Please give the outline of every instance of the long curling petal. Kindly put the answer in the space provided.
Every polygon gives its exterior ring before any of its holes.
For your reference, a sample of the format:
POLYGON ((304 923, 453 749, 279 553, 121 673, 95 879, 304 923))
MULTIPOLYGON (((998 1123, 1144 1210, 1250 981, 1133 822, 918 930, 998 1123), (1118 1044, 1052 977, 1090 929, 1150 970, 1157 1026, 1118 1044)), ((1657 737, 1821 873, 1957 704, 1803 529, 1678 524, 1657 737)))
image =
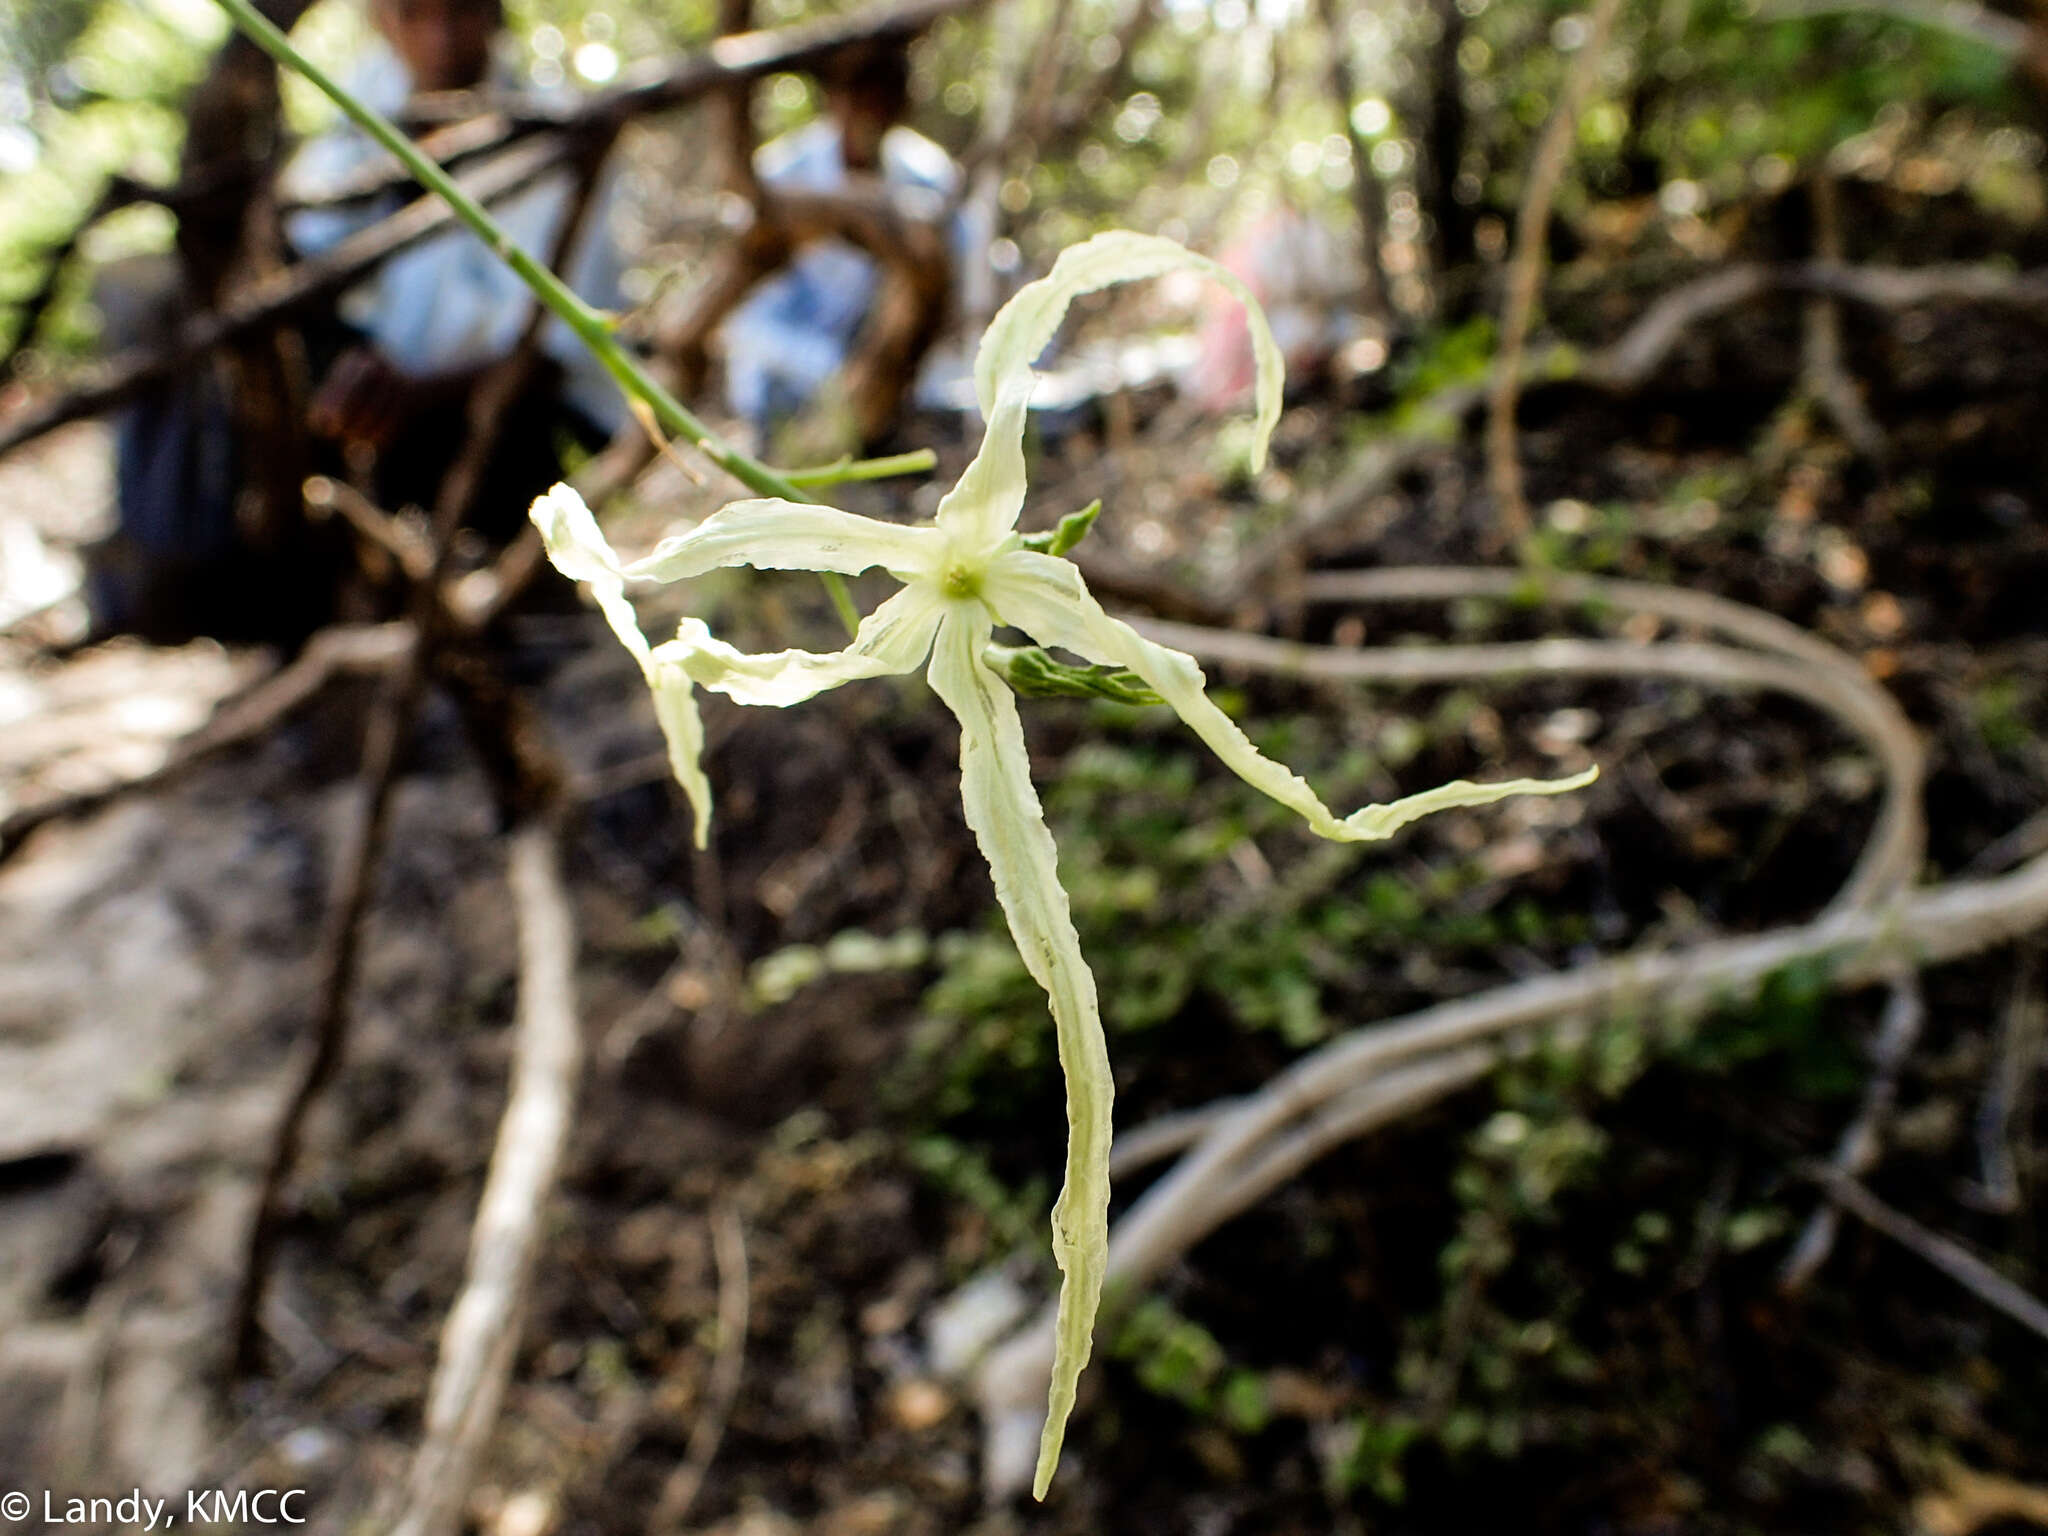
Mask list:
POLYGON ((572 488, 560 484, 536 500, 529 514, 542 536, 550 560, 563 575, 586 584, 615 634, 640 665, 649 686, 673 771, 692 808, 694 841, 699 848, 706 846, 713 794, 701 766, 703 731, 690 677, 682 669, 657 663, 624 592, 624 580, 618 561, 588 507, 572 488))
POLYGON ((1067 1092, 1069 1131, 1065 1184, 1053 1211, 1053 1252, 1064 1276, 1058 1305, 1052 1385, 1034 1484, 1034 1494, 1042 1499, 1053 1476, 1081 1370, 1088 1359, 1107 1261, 1112 1082, 1093 978, 1086 965, 1057 870, 1056 850, 1029 775, 1026 745, 1013 694, 979 659, 992 629, 984 612, 956 607, 942 623, 930 668, 931 685, 960 721, 963 800, 966 818, 989 864, 997 896, 1027 969, 1049 995, 1067 1092))
POLYGON ((1027 368, 1003 378, 998 398, 986 410, 987 421, 982 443, 958 482, 941 500, 933 520, 949 539, 968 549, 986 549, 995 546, 1013 529, 1026 499, 1027 479, 1023 445, 1030 395, 1037 377, 1027 368))
POLYGON ((1204 674, 1192 657, 1148 640, 1101 609, 1071 561, 1019 549, 999 556, 983 580, 983 597, 1004 621, 1022 628, 1042 644, 1061 647, 1095 662, 1129 669, 1143 679, 1233 772, 1267 795, 1301 815, 1318 835, 1337 841, 1381 840, 1413 821, 1442 810, 1486 804, 1519 794, 1555 794, 1582 787, 1597 777, 1597 768, 1560 780, 1519 779, 1482 784, 1459 780, 1385 804, 1368 805, 1341 819, 1326 806, 1304 779, 1260 753, 1245 734, 1206 694, 1204 674))
POLYGON ((699 619, 685 618, 676 639, 654 648, 655 662, 681 669, 693 682, 747 705, 785 707, 856 679, 910 672, 925 661, 945 603, 928 583, 919 583, 899 591, 864 618, 851 645, 838 652, 821 654, 798 650, 761 654, 745 653, 714 637, 699 619))
POLYGON ((730 503, 687 532, 664 539, 649 556, 623 568, 625 578, 673 581, 729 566, 855 574, 877 567, 894 572, 920 573, 935 556, 936 535, 928 528, 893 524, 828 507, 762 497, 730 503))
POLYGON ((1162 237, 1120 231, 1101 234, 1062 252, 1048 275, 1022 287, 995 315, 980 344, 975 363, 976 393, 984 415, 992 419, 1006 379, 1027 373, 1059 327, 1073 301, 1081 295, 1124 282, 1140 280, 1192 268, 1224 286, 1246 309, 1256 362, 1256 432, 1252 455, 1252 469, 1263 468, 1267 444, 1281 411, 1284 362, 1259 303, 1241 279, 1221 265, 1162 237))

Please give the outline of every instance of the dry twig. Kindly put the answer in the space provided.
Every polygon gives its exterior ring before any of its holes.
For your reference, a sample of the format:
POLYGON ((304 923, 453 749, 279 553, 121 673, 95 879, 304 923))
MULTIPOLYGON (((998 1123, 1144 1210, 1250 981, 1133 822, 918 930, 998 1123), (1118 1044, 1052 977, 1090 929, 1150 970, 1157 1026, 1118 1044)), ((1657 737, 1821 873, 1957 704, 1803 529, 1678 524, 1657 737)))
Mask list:
POLYGON ((296 1161, 308 1112, 339 1067, 343 1055, 363 917, 369 903, 376 864, 386 828, 391 786, 424 682, 419 633, 408 634, 408 649, 368 725, 357 783, 339 845, 317 953, 318 990, 307 1039, 274 1135, 259 1190, 231 1321, 231 1378, 254 1371, 260 1348, 263 1295, 273 1256, 285 1184, 296 1161))
POLYGON ((1552 205, 1565 169, 1580 116, 1620 6, 1620 0, 1595 0, 1585 36, 1567 74, 1560 98, 1539 139, 1517 218, 1502 318, 1500 347, 1491 388, 1486 440, 1489 479, 1502 531, 1516 537, 1527 529, 1529 518, 1515 436, 1522 358, 1538 297, 1552 205))
POLYGON ((651 1536, 681 1531, 719 1448, 743 1379, 750 1304, 749 1272, 744 1229, 737 1207, 727 1200, 713 1208, 711 1228, 719 1285, 717 1349, 702 1404, 691 1428, 685 1458, 666 1479, 649 1526, 651 1536))
POLYGON ((1713 594, 1652 583, 1557 572, 1535 577, 1519 571, 1449 567, 1408 568, 1314 573, 1301 580, 1300 595, 1307 601, 1354 602, 1443 601, 1482 596, 1521 601, 1536 593, 1552 601, 1607 605, 1706 630, 1783 658, 1828 679, 1828 702, 1806 693, 1869 744, 1885 772, 1885 791, 1881 810, 1856 871, 1835 901, 1836 907, 1874 901, 1904 888, 1916 875, 1925 847, 1925 824, 1920 802, 1926 760, 1917 733, 1894 699, 1847 654, 1808 631, 1777 616, 1713 594))
POLYGON ((2044 1009, 2039 995, 2042 968, 2039 950, 2022 951, 2002 1018, 1994 1058, 1975 1125, 1982 1174, 1981 1185, 1970 1195, 1981 1208, 2006 1215, 2020 1209, 2022 1195, 2018 1162, 2013 1145, 2015 1124, 2023 1124, 2038 1066, 2048 1009, 2044 1009))
MULTIPOLYGON (((338 1070, 345 1052, 361 932, 386 831, 390 799, 400 757, 432 678, 449 615, 441 591, 460 531, 513 406, 533 378, 548 311, 534 302, 519 342, 471 391, 466 436, 438 489, 431 534, 432 566, 411 588, 410 646, 369 720, 354 800, 336 861, 336 873, 318 950, 319 984, 307 1048, 278 1124, 262 1177, 231 1318, 230 1378, 253 1372, 259 1352, 262 1304, 282 1216, 282 1201, 311 1107, 338 1070)), ((548 265, 558 268, 579 237, 606 144, 599 142, 581 164, 577 189, 556 233, 548 265)), ((501 755, 484 742, 487 765, 501 755)), ((518 745, 506 743, 506 755, 518 757, 518 745)))
POLYGON ((1861 1183, 1830 1165, 1808 1164, 1800 1170, 1822 1188, 1827 1198, 1877 1231, 1905 1247, 1948 1276, 1993 1309, 2048 1341, 2048 1306, 1951 1239, 1929 1229, 1878 1199, 1861 1183))
MULTIPOLYGON (((1877 1037, 1871 1048, 1871 1069, 1857 1115, 1843 1132, 1830 1165, 1835 1172, 1849 1179, 1859 1178, 1877 1165, 1886 1124, 1896 1103, 1900 1072, 1924 1029, 1926 1007, 1917 971, 1905 970, 1892 981, 1877 1037)), ((1786 1291, 1800 1291, 1827 1261, 1839 1229, 1839 1218, 1832 1204, 1814 1212, 1782 1266, 1778 1283, 1786 1291)))
MULTIPOLYGON (((1844 359, 1840 299, 1822 289, 1808 296, 1804 309, 1799 393, 1827 413, 1850 444, 1867 459, 1880 462, 1888 451, 1885 435, 1864 401, 1844 359)), ((1817 261, 1836 266, 1844 259, 1839 190, 1834 177, 1822 169, 1808 187, 1814 225, 1813 248, 1817 261)))
POLYGON ((433 548, 411 523, 383 511, 353 486, 323 476, 311 476, 302 487, 307 514, 316 520, 338 515, 366 548, 374 550, 394 562, 402 576, 412 582, 424 581, 432 571, 433 548))

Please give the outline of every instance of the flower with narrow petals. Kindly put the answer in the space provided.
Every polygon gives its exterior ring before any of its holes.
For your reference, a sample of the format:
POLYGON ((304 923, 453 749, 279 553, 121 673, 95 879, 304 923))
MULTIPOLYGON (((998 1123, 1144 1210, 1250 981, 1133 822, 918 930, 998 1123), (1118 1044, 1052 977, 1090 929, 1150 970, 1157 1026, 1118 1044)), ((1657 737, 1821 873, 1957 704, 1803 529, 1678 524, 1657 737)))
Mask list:
POLYGON ((1026 547, 1015 526, 1026 496, 1025 424, 1036 359, 1079 294, 1188 267, 1225 284, 1248 309, 1258 364, 1255 469, 1280 412, 1281 358, 1257 304, 1233 274, 1165 239, 1117 232, 1066 250, 1048 275, 1020 290, 994 318, 977 354, 974 382, 988 428, 977 455, 926 525, 896 525, 818 505, 763 498, 732 503, 632 565, 620 565, 586 506, 564 486, 540 498, 531 512, 560 571, 589 585, 616 633, 641 664, 651 687, 676 774, 693 805, 701 845, 711 809, 693 688, 701 685, 744 704, 786 706, 848 681, 927 668, 931 686, 960 722, 962 793, 967 822, 988 862, 998 900, 1028 971, 1048 993, 1067 1090, 1069 1139, 1064 1188, 1053 1210, 1053 1252, 1063 1273, 1052 1389, 1034 1488, 1041 1497, 1049 1483, 1090 1344, 1107 1258, 1112 1079, 1092 976, 1081 950, 1036 792, 1014 694, 983 657, 998 624, 1021 629, 1039 643, 1135 674, 1242 778, 1303 817, 1320 836, 1345 841, 1383 839, 1410 821, 1442 809, 1574 788, 1592 778, 1476 784, 1462 781, 1338 817, 1297 774, 1264 757, 1204 691, 1204 677, 1193 658, 1151 642, 1101 609, 1071 561, 1026 547), (649 645, 623 592, 626 580, 680 580, 726 566, 853 573, 882 568, 903 586, 862 621, 851 644, 837 653, 743 654, 688 618, 672 641, 649 645))

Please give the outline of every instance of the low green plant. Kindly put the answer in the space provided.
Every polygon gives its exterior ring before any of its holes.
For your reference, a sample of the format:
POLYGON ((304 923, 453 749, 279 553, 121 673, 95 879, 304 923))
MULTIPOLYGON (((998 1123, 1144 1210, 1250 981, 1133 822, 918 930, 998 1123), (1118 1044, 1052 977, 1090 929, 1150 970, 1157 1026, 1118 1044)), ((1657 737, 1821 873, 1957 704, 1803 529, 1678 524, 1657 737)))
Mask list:
POLYGON ((1178 1403, 1199 1414, 1217 1419, 1234 1432, 1256 1435, 1272 1419, 1273 1409, 1264 1379, 1258 1372, 1231 1366, 1224 1349, 1212 1333, 1159 1297, 1150 1297, 1134 1306, 1122 1319, 1108 1349, 1112 1357, 1130 1363, 1140 1384, 1151 1393, 1178 1403))

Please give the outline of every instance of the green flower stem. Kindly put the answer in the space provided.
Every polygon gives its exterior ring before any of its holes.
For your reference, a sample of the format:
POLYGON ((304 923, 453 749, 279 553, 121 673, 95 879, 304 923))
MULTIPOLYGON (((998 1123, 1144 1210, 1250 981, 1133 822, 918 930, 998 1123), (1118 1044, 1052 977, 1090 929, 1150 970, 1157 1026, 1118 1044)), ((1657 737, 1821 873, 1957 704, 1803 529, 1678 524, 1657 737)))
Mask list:
MULTIPOLYGON (((307 58, 248 0, 216 0, 237 26, 277 63, 302 75, 399 161, 424 187, 444 200, 460 220, 525 282, 539 302, 564 321, 608 370, 625 393, 644 402, 664 430, 690 443, 720 468, 758 494, 798 501, 812 500, 798 484, 728 444, 661 386, 614 336, 608 321, 523 248, 437 164, 402 132, 307 58)), ((837 610, 851 633, 859 620, 841 576, 821 573, 837 610)))
POLYGON ((842 624, 850 637, 858 639, 861 620, 859 612, 852 599, 844 578, 836 572, 819 573, 828 595, 842 624))
POLYGON ((819 489, 846 483, 863 482, 909 474, 928 472, 937 466, 937 456, 933 450, 927 448, 890 456, 861 460, 844 457, 827 465, 780 471, 782 477, 788 484, 808 489, 819 489))

